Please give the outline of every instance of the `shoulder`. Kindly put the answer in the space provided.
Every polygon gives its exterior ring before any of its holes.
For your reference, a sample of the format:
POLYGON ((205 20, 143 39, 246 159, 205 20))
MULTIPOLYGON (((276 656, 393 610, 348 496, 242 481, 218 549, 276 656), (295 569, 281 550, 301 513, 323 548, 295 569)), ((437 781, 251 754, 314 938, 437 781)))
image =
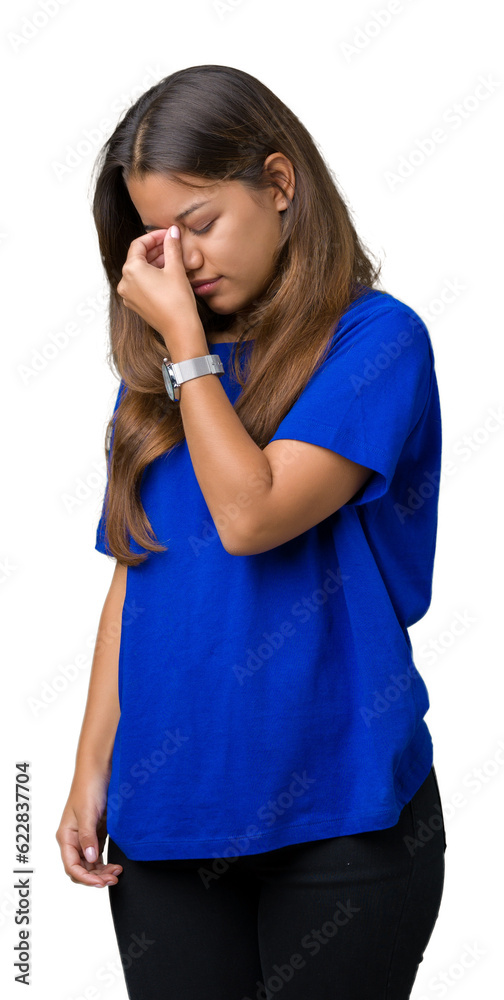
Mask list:
MULTIPOLYGON (((343 314, 333 333, 326 358, 322 365, 358 380, 372 378, 385 372, 402 382, 411 378, 429 382, 434 368, 434 355, 431 340, 425 323, 413 308, 390 294, 371 289, 357 299, 343 314)), ((380 379, 382 388, 386 384, 380 379)))
POLYGON ((365 339, 372 343, 388 336, 396 337, 398 346, 407 346, 415 343, 420 351, 433 356, 431 339, 425 323, 420 316, 412 307, 389 293, 374 289, 369 289, 353 303, 343 314, 333 335, 333 346, 340 344, 350 344, 354 341, 364 343, 365 339))

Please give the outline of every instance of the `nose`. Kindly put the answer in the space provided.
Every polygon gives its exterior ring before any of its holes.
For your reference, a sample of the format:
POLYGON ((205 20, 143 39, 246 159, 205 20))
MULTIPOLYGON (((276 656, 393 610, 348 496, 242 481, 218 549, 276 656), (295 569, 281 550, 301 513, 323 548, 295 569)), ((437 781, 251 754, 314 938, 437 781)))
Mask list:
POLYGON ((182 258, 186 272, 196 271, 201 270, 203 263, 203 255, 200 248, 195 243, 192 238, 191 234, 185 234, 179 238, 181 238, 181 242, 182 258))

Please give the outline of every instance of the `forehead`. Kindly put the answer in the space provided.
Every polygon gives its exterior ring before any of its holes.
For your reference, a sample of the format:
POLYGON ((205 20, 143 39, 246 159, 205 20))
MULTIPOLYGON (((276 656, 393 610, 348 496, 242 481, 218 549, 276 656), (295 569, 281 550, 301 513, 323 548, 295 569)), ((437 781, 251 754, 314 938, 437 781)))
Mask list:
POLYGON ((230 182, 218 181, 210 182, 206 179, 187 175, 169 176, 159 173, 150 173, 141 178, 130 178, 126 183, 129 194, 143 225, 147 229, 162 228, 172 223, 186 220, 189 225, 191 216, 199 209, 210 208, 218 195, 223 196, 223 187, 230 182))
POLYGON ((140 200, 145 204, 151 201, 158 204, 162 201, 177 206, 184 202, 200 201, 207 200, 215 196, 224 186, 226 182, 220 181, 209 181, 203 178, 185 174, 175 175, 169 175, 158 173, 148 173, 143 178, 133 177, 124 180, 132 201, 140 200))
POLYGON ((146 228, 161 228, 172 222, 177 222, 189 217, 195 211, 208 205, 209 209, 219 198, 219 205, 232 202, 233 210, 239 210, 247 193, 242 183, 236 179, 210 181, 206 178, 185 174, 173 175, 151 172, 142 178, 136 177, 124 178, 129 195, 143 223, 146 228))

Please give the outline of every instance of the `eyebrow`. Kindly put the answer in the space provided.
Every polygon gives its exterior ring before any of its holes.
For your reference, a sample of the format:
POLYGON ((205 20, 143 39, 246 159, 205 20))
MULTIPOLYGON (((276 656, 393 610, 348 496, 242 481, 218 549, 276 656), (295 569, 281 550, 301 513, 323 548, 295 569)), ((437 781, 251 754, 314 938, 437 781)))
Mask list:
MULTIPOLYGON (((175 217, 177 222, 178 221, 195 211, 197 209, 209 203, 208 199, 207 201, 199 202, 195 203, 175 217)), ((143 226, 147 230, 154 230, 166 227, 147 226, 143 226)))

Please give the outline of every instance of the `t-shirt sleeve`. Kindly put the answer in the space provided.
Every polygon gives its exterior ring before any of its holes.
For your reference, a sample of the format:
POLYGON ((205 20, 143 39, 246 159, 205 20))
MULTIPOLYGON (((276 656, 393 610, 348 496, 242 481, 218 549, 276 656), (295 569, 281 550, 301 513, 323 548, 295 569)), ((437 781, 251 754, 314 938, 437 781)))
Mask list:
POLYGON ((373 470, 364 485, 347 503, 356 505, 375 500, 387 492, 408 438, 418 422, 427 403, 431 389, 434 361, 431 342, 425 325, 413 310, 392 306, 369 315, 339 334, 337 327, 329 353, 281 422, 271 440, 292 439, 323 446, 373 470))
MULTIPOLYGON (((96 531, 96 538, 95 549, 106 555, 113 555, 108 547, 106 528, 106 507, 109 484, 109 472, 113 446, 115 423, 114 419, 110 435, 107 463, 107 472, 106 485, 101 514, 96 531)), ((125 382, 121 379, 113 411, 113 418, 115 417, 120 401, 126 389, 125 382)))

